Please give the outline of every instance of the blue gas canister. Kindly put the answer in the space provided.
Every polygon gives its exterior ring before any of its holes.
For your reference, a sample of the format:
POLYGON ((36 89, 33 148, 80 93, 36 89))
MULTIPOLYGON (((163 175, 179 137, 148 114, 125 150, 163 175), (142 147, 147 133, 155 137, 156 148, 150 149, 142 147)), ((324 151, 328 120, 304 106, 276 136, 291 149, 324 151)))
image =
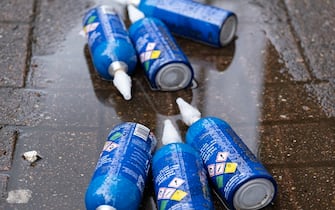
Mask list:
POLYGON ((129 34, 122 20, 112 7, 106 5, 102 5, 93 8, 87 11, 83 19, 83 23, 84 31, 87 37, 88 45, 94 66, 99 75, 104 79, 113 81, 113 83, 127 101, 131 98, 131 79, 129 75, 133 74, 137 63, 137 59, 136 52, 129 37, 129 34))
POLYGON ((224 199, 231 209, 260 209, 268 205, 274 199, 277 189, 277 185, 275 180, 265 168, 258 160, 228 124, 224 121, 215 117, 206 117, 200 118, 200 112, 182 99, 178 97, 177 102, 180 109, 183 120, 186 124, 190 126, 186 134, 186 142, 200 152, 203 161, 207 168, 208 174, 220 197, 224 199))
POLYGON ((151 87, 154 90, 173 91, 185 88, 191 85, 193 77, 193 69, 187 58, 178 45, 163 22, 158 19, 145 17, 143 13, 133 6, 129 4, 128 8, 128 12, 131 22, 133 22, 129 29, 129 33, 136 49, 141 63, 151 87))
POLYGON ((123 0, 123 2, 134 4, 148 17, 155 17, 163 21, 168 27, 172 33, 200 42, 217 47, 221 47, 230 43, 233 39, 235 35, 237 27, 237 17, 233 12, 220 8, 200 3, 195 1, 187 0, 123 0))
POLYGON ((198 152, 189 145, 182 143, 181 139, 172 124, 170 120, 165 120, 162 141, 164 146, 161 147, 154 155, 152 165, 155 192, 158 210, 172 210, 176 209, 195 210, 214 210, 208 185, 205 169, 198 152))
POLYGON ((86 192, 85 198, 85 202, 87 210, 137 210, 140 204, 145 185, 147 182, 147 178, 152 158, 152 154, 155 148, 157 142, 151 131, 143 125, 138 123, 126 122, 118 125, 113 128, 106 141, 97 163, 95 170, 86 192))

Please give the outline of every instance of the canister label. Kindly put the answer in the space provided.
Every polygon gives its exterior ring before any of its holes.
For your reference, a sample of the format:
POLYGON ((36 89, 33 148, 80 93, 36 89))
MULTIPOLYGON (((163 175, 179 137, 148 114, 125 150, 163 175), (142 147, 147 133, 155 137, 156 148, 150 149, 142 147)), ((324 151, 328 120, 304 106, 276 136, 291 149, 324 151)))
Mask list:
POLYGON ((108 205, 121 210, 135 210, 139 207, 144 189, 152 157, 152 154, 156 145, 156 139, 147 127, 137 123, 122 123, 114 128, 107 138, 97 164, 91 181, 86 192, 85 198, 86 208, 89 210, 94 210, 101 205, 108 205))
POLYGON ((192 70, 190 63, 185 55, 179 47, 167 28, 160 20, 153 18, 145 18, 134 23, 129 29, 129 33, 132 40, 134 44, 143 67, 147 77, 150 84, 153 89, 159 89, 158 84, 156 84, 156 74, 160 71, 162 67, 174 63, 182 63, 190 67, 190 71, 192 70))
POLYGON ((211 201, 211 197, 208 186, 206 174, 204 167, 199 155, 191 148, 187 145, 178 143, 166 145, 162 148, 154 155, 153 164, 153 173, 158 206, 158 210, 187 209, 202 209, 204 210, 213 209, 213 205, 211 201))
POLYGON ((122 62, 128 65, 125 70, 129 75, 134 72, 137 61, 136 51, 135 51, 124 23, 120 16, 116 13, 112 7, 104 5, 97 7, 89 10, 83 19, 83 29, 86 34, 88 46, 91 54, 93 63, 95 68, 101 77, 107 80, 112 80, 114 76, 114 73, 109 71, 110 67, 113 62, 122 62))
POLYGON ((272 182, 274 182, 273 178, 267 171, 228 124, 217 118, 211 117, 207 117, 199 120, 190 127, 186 135, 186 141, 200 152, 200 155, 206 166, 209 176, 221 195, 226 199, 231 206, 233 206, 233 198, 234 194, 243 183, 256 178, 263 178, 268 179, 272 182))
POLYGON ((219 8, 208 5, 200 4, 200 3, 188 0, 142 0, 139 7, 146 15, 161 19, 168 27, 175 34, 195 40, 200 42, 219 47, 220 45, 220 34, 222 26, 225 21, 229 16, 234 15, 232 12, 219 8))
POLYGON ((93 52, 101 42, 106 41, 112 41, 118 39, 124 39, 131 42, 127 33, 126 27, 112 7, 102 6, 91 10, 84 18, 84 31, 88 37, 88 44, 93 52))

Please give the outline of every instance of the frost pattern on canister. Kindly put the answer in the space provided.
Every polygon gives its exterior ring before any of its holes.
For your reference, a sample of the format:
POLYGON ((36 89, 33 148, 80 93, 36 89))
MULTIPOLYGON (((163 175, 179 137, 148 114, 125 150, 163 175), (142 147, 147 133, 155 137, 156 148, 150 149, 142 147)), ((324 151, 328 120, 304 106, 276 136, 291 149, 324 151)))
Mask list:
POLYGON ((129 122, 120 124, 113 128, 106 141, 96 166, 93 176, 86 192, 85 202, 87 210, 94 210, 99 206, 104 205, 108 205, 118 210, 135 210, 139 207, 146 182, 151 162, 153 152, 157 142, 154 136, 148 128, 141 124, 129 122))
POLYGON ((160 148, 155 154, 153 158, 152 168, 154 180, 155 193, 158 206, 158 210, 186 209, 201 210, 210 210, 214 209, 213 206, 207 180, 206 173, 204 166, 198 152, 188 145, 183 143, 171 143, 160 148))
POLYGON ((212 182, 217 189, 221 197, 226 200, 231 209, 259 209, 269 204, 275 196, 277 188, 276 183, 274 179, 265 168, 257 159, 238 136, 227 123, 220 119, 213 117, 206 117, 200 119, 191 125, 188 130, 186 136, 186 142, 191 145, 199 151, 202 159, 206 165, 209 176, 212 182))
POLYGON ((163 22, 155 18, 144 18, 137 21, 129 28, 129 33, 137 51, 139 58, 148 80, 152 89, 156 90, 171 91, 182 89, 187 87, 191 84, 193 77, 193 69, 188 59, 178 45, 168 29, 163 22))
POLYGON ((126 70, 129 75, 133 73, 135 69, 137 61, 136 51, 135 50, 130 39, 129 34, 121 17, 116 13, 112 7, 104 5, 89 9, 83 19, 84 32, 86 33, 88 41, 88 46, 90 51, 94 66, 101 77, 107 80, 113 80, 113 72, 110 72, 110 66, 112 63, 117 61, 125 63, 127 66, 126 70))
POLYGON ((224 46, 230 43, 234 38, 237 27, 237 17, 233 12, 220 8, 208 5, 202 4, 198 2, 187 0, 141 0, 139 6, 138 4, 139 9, 149 17, 156 17, 163 21, 173 33, 200 42, 213 46, 218 47, 224 46))

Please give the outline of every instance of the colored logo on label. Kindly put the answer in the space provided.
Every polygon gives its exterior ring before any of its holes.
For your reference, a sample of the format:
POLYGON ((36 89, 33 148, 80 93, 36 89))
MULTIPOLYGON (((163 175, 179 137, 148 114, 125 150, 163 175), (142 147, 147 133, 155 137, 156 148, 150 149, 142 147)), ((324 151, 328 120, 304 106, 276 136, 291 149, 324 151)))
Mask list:
POLYGON ((84 32, 87 36, 88 33, 93 31, 96 30, 96 29, 99 25, 99 23, 93 23, 86 25, 83 29, 84 32))
POLYGON ((168 202, 167 200, 163 200, 162 202, 161 200, 161 204, 159 210, 165 210, 166 206, 167 206, 168 202))
POLYGON ((167 188, 161 187, 163 188, 159 188, 159 190, 157 198, 158 200, 165 199, 170 199, 175 191, 177 190, 172 188, 167 188))
POLYGON ((155 50, 156 44, 157 43, 148 43, 146 47, 145 52, 141 53, 140 56, 141 64, 142 62, 144 66, 146 71, 149 69, 150 65, 152 60, 158 59, 160 57, 161 51, 157 50, 155 50))
POLYGON ((216 176, 216 183, 218 188, 222 188, 224 184, 223 182, 224 176, 223 174, 231 174, 236 172, 238 164, 230 162, 231 163, 222 163, 212 164, 211 167, 208 166, 208 169, 210 177, 212 177, 216 176), (212 169, 209 169, 210 167, 212 169))
POLYGON ((236 163, 226 163, 226 165, 224 173, 235 173, 237 169, 238 164, 236 163))
POLYGON ((90 24, 95 21, 96 17, 97 16, 92 16, 88 19, 87 23, 90 24))
POLYGON ((114 142, 106 142, 103 148, 103 151, 111 152, 113 150, 118 147, 118 144, 114 142))
POLYGON ((228 174, 235 173, 237 169, 238 164, 236 163, 229 162, 229 163, 226 162, 228 158, 229 154, 228 152, 218 152, 217 156, 216 154, 216 159, 215 161, 216 163, 208 165, 207 168, 208 173, 210 177, 217 176, 224 174, 228 174))
POLYGON ((216 175, 220 175, 224 173, 225 169, 225 163, 217 163, 215 166, 215 173, 216 175))
POLYGON ((178 178, 174 178, 169 184, 168 187, 178 188, 179 187, 185 182, 183 179, 178 178))
POLYGON ((111 141, 113 141, 117 139, 122 136, 122 133, 118 132, 116 132, 116 133, 112 135, 109 139, 111 141))
POLYGON ((227 152, 220 152, 217 154, 216 161, 217 162, 225 162, 227 160, 229 153, 227 152))
POLYGON ((208 171, 208 172, 210 176, 211 177, 215 176, 215 164, 208 165, 208 169, 207 167, 208 171))
POLYGON ((231 174, 236 172, 238 165, 237 163, 230 162, 226 162, 228 159, 229 153, 227 152, 218 152, 217 156, 216 157, 216 162, 207 166, 207 170, 210 177, 215 177, 216 183, 218 187, 218 188, 222 188, 224 184, 223 182, 224 180, 224 174, 231 174))
POLYGON ((223 178, 225 177, 221 176, 217 176, 216 179, 217 186, 219 189, 223 187, 223 178))
POLYGON ((176 190, 175 193, 174 192, 171 198, 171 200, 180 201, 187 195, 187 193, 181 190, 176 190))
POLYGON ((158 200, 163 200, 160 202, 160 206, 159 208, 160 210, 164 210, 166 207, 169 200, 177 201, 181 201, 186 195, 187 197, 187 192, 177 189, 178 188, 185 183, 185 180, 178 178, 174 178, 168 185, 168 187, 163 187, 159 188, 158 194, 157 197, 158 200))

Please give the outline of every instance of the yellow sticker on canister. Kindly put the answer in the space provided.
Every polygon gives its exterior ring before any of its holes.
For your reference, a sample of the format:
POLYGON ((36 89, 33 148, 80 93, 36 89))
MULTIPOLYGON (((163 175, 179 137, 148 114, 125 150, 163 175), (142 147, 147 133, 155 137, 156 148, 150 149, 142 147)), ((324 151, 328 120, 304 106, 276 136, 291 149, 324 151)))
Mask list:
POLYGON ((236 163, 226 163, 226 165, 224 173, 235 173, 235 172, 237 169, 238 164, 236 163))
POLYGON ((181 190, 176 190, 174 194, 172 195, 171 200, 180 201, 187 195, 187 193, 181 190))
POLYGON ((158 50, 154 50, 153 52, 152 50, 151 59, 156 59, 160 56, 161 52, 158 50))

